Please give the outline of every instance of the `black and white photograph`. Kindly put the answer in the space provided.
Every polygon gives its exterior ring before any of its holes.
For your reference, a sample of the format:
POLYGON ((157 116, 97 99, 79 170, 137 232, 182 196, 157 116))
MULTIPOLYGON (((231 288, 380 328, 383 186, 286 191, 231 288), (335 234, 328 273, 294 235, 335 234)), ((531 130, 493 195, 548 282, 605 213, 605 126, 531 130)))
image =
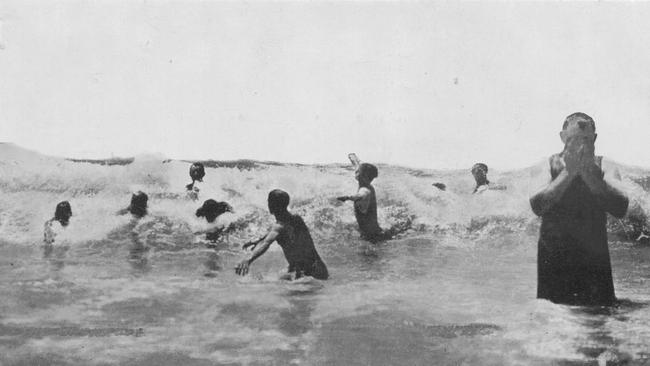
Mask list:
POLYGON ((187 0, 1 0, 0 5, 0 366, 208 366, 212 365, 451 366, 650 366, 650 151, 650 3, 625 1, 225 1, 187 0))

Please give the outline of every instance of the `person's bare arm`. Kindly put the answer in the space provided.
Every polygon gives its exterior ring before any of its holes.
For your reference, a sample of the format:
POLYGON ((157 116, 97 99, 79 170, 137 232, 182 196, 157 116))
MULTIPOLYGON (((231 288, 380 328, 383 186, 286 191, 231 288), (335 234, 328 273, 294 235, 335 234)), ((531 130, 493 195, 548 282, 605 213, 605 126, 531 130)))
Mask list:
MULTIPOLYGON (((543 216, 551 207, 559 202, 576 175, 574 173, 570 173, 568 167, 565 167, 557 177, 534 194, 530 199, 530 204, 533 211, 537 216, 543 216)), ((560 159, 557 163, 563 163, 560 159)), ((572 165, 570 165, 572 169, 576 168, 572 165)), ((570 164, 574 163, 572 160, 570 164)))
POLYGON ((507 190, 507 186, 503 184, 500 184, 497 183, 493 184, 489 184, 488 186, 488 190, 507 190))
POLYGON ((351 153, 347 155, 353 167, 357 168, 361 163, 360 159, 359 159, 355 153, 351 153))
POLYGON ((255 248, 257 245, 258 244, 265 239, 268 234, 265 234, 259 238, 251 240, 242 245, 242 249, 245 249, 249 247, 252 247, 251 250, 255 249, 255 248))
POLYGON ((364 187, 365 188, 360 188, 358 192, 354 195, 338 197, 337 199, 341 201, 352 200, 355 204, 359 209, 362 213, 366 213, 370 203, 369 199, 371 193, 369 189, 364 187))
POLYGON ((118 210, 116 213, 116 215, 124 215, 129 213, 129 208, 125 208, 118 210))
POLYGON ((626 213, 628 207, 629 201, 624 192, 615 186, 620 180, 620 174, 617 168, 603 161, 602 171, 603 173, 601 176, 601 170, 594 164, 585 164, 581 172, 581 176, 591 192, 596 196, 599 206, 607 212, 618 218, 623 217, 626 213))
POLYGON ((214 224, 209 226, 211 227, 203 228, 193 232, 194 235, 200 235, 218 231, 222 231, 226 228, 224 224, 222 223, 218 223, 214 224))
POLYGON ((250 257, 242 260, 235 269, 236 273, 243 276, 247 274, 251 263, 266 252, 272 243, 276 241, 282 230, 282 226, 276 223, 270 231, 261 241, 262 242, 256 245, 250 257))
POLYGON ((370 194, 370 190, 366 188, 361 188, 356 194, 352 195, 342 196, 336 198, 341 201, 345 201, 349 200, 354 202, 367 198, 370 194))

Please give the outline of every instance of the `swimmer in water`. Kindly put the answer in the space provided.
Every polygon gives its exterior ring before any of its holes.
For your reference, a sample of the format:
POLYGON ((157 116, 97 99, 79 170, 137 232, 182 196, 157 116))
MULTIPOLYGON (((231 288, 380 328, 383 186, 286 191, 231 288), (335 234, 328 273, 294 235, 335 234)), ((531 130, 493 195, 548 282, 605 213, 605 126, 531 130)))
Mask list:
POLYGON ((607 212, 618 218, 625 216, 628 206, 628 197, 615 186, 621 180, 617 168, 600 156, 595 155, 596 128, 593 119, 584 113, 574 113, 566 118, 560 136, 565 146, 563 151, 550 157, 550 182, 531 197, 530 202, 533 212, 542 218, 538 248, 538 275, 537 298, 546 299, 556 303, 579 305, 613 305, 616 300, 613 283, 607 236, 607 212))
POLYGON ((63 201, 58 203, 56 207, 54 217, 49 220, 45 222, 44 229, 44 243, 48 245, 53 244, 55 240, 57 235, 63 231, 69 224, 70 217, 72 216, 71 206, 68 201, 63 201))
POLYGON ((379 226, 377 216, 377 207, 375 190, 371 183, 378 175, 378 169, 373 164, 357 162, 355 165, 355 160, 351 159, 356 168, 355 173, 355 179, 358 181, 359 187, 357 194, 353 195, 337 197, 337 200, 344 202, 349 200, 354 202, 354 210, 356 218, 362 238, 371 242, 376 242, 389 239, 398 234, 410 228, 410 220, 402 227, 397 226, 385 231, 379 226))
POLYGON ((507 188, 502 185, 494 185, 487 179, 488 167, 485 163, 477 163, 472 166, 471 172, 476 182, 476 186, 472 194, 480 193, 486 190, 504 190, 507 188))
POLYGON ((208 241, 217 241, 226 228, 222 223, 215 223, 216 219, 221 215, 227 212, 233 212, 232 206, 225 202, 218 202, 212 199, 208 199, 203 204, 195 213, 196 217, 204 217, 208 224, 214 224, 213 226, 205 230, 195 232, 194 234, 205 234, 208 241))
POLYGON ((201 190, 196 186, 196 182, 203 182, 203 178, 205 175, 205 169, 203 164, 199 162, 194 162, 190 167, 189 173, 192 180, 190 184, 186 185, 186 188, 190 197, 194 200, 198 200, 198 192, 201 190))
POLYGON ((355 170, 355 178, 358 182, 359 186, 357 194, 353 195, 336 197, 338 200, 344 202, 349 200, 354 202, 354 210, 361 234, 362 238, 372 241, 377 239, 383 236, 383 231, 378 223, 377 216, 377 207, 375 190, 371 183, 373 179, 378 176, 378 171, 375 165, 367 163, 360 163, 355 170))
POLYGON ((133 217, 137 218, 141 218, 147 215, 147 208, 148 198, 147 194, 141 191, 138 191, 132 195, 130 205, 126 208, 118 211, 117 214, 122 215, 129 213, 131 213, 133 217))
POLYGON ((287 209, 290 199, 289 194, 277 188, 268 194, 268 206, 270 213, 275 216, 276 222, 268 234, 261 238, 244 244, 243 249, 251 247, 252 253, 249 257, 241 261, 235 269, 236 273, 243 276, 247 274, 251 263, 267 251, 271 244, 275 241, 280 245, 289 264, 287 274, 297 279, 304 276, 311 276, 317 279, 325 280, 329 277, 327 268, 317 252, 308 228, 300 216, 290 213, 287 209))
POLYGON ((486 164, 482 163, 477 163, 472 167, 471 172, 476 182, 476 187, 472 193, 481 192, 488 189, 489 181, 487 177, 488 168, 486 164))

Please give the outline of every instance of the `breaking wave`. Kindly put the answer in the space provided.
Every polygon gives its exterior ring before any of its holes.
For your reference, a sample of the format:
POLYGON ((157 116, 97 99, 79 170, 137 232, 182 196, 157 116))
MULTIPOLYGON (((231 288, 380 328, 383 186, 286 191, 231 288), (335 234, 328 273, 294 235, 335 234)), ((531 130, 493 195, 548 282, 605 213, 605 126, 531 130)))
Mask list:
MULTIPOLYGON (((304 165, 260 162, 247 160, 225 162, 205 160, 206 173, 197 202, 188 198, 183 187, 189 182, 188 171, 190 162, 171 160, 155 155, 144 155, 129 159, 87 160, 69 160, 45 156, 10 144, 0 144, 0 233, 2 240, 18 243, 41 243, 44 222, 52 217, 56 203, 63 200, 71 201, 73 217, 67 233, 70 242, 110 240, 134 228, 147 240, 162 248, 175 248, 190 245, 194 241, 192 233, 204 225, 194 214, 202 201, 209 198, 230 203, 236 211, 226 219, 231 228, 231 237, 238 240, 262 233, 273 221, 266 208, 266 197, 271 188, 285 189, 291 196, 290 210, 301 215, 317 239, 342 240, 358 237, 354 215, 350 204, 339 203, 335 197, 353 192, 357 189, 352 168, 346 165, 304 165), (114 212, 128 205, 131 192, 142 190, 149 195, 150 216, 136 225, 128 217, 116 216, 114 212)), ((472 195, 473 180, 468 171, 419 170, 379 164, 379 177, 373 182, 377 192, 379 221, 382 227, 411 226, 402 236, 446 235, 453 237, 483 237, 520 232, 536 232, 539 222, 529 208, 528 197, 547 179, 546 161, 528 168, 505 172, 490 172, 491 181, 508 187, 502 191, 487 191, 479 195, 472 195), (433 183, 444 183, 446 191, 435 187, 433 183)), ((610 233, 622 240, 632 240, 647 230, 647 213, 650 208, 650 170, 621 166, 624 187, 631 199, 628 215, 622 220, 610 218, 610 233)))

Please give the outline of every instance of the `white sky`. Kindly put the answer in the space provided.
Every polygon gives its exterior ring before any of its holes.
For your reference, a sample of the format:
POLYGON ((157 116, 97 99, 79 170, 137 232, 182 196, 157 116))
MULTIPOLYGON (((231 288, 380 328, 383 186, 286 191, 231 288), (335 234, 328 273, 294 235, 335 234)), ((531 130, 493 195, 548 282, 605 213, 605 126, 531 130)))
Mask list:
POLYGON ((579 110, 595 118, 599 135, 596 152, 629 164, 650 166, 650 154, 645 150, 650 129, 650 4, 634 3, 334 3, 231 3, 139 1, 5 1, 0 2, 0 141, 8 141, 49 154, 76 157, 130 156, 142 152, 160 152, 172 158, 255 159, 301 162, 345 162, 347 153, 355 150, 362 160, 432 168, 467 168, 477 160, 499 169, 527 166, 561 149, 558 133, 565 116, 579 110))

